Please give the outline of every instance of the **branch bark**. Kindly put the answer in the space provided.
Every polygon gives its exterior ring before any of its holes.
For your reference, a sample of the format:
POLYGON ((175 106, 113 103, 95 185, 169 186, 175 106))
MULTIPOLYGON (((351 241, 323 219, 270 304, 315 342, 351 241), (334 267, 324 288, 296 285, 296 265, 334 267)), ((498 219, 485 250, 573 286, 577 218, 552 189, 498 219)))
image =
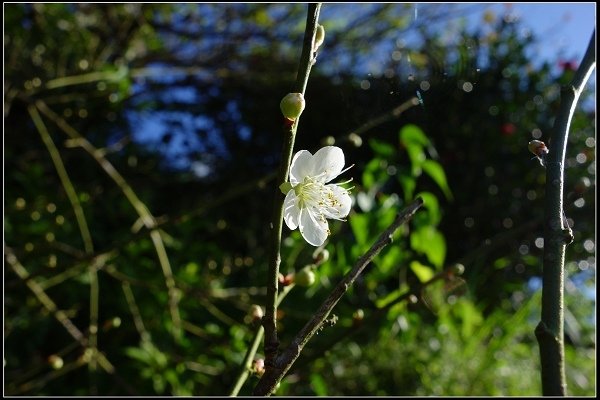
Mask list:
MULTIPOLYGON (((252 345, 248 348, 238 376, 229 396, 234 397, 238 395, 247 379, 250 374, 250 369, 259 345, 263 338, 264 334, 264 327, 260 326, 256 331, 252 341, 252 345)), ((296 286, 293 283, 286 287, 278 297, 276 306, 279 306, 288 293, 296 286)))
MULTIPOLYGON (((294 123, 284 128, 285 137, 282 152, 282 157, 276 184, 273 212, 270 226, 271 234, 269 256, 269 264, 266 307, 263 319, 263 325, 265 329, 265 365, 267 372, 273 365, 278 352, 279 342, 277 336, 276 316, 277 306, 278 277, 280 261, 280 251, 283 220, 283 204, 284 198, 279 188, 281 184, 287 181, 299 119, 297 118, 294 123)), ((311 68, 317 57, 313 50, 313 46, 321 4, 316 4, 309 4, 303 45, 297 78, 294 88, 295 92, 304 94, 311 68)))
POLYGON ((572 240, 572 233, 569 227, 565 225, 563 207, 564 163, 570 123, 580 95, 595 66, 595 31, 594 31, 582 62, 576 73, 572 83, 563 89, 561 95, 561 105, 551 140, 550 152, 546 157, 545 216, 542 301, 541 320, 535 330, 540 350, 542 388, 544 396, 566 396, 566 386, 564 356, 564 264, 566 247, 572 240))

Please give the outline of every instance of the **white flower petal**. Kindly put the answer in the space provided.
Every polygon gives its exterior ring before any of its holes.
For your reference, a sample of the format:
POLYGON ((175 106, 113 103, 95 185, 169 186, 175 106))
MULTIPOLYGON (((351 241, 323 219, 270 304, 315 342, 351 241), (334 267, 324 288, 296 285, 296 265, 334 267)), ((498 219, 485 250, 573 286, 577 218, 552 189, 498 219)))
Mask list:
POLYGON ((290 183, 295 186, 303 181, 306 176, 312 173, 313 165, 313 155, 309 151, 305 150, 299 150, 294 156, 291 163, 290 172, 290 183))
POLYGON ((318 213, 312 208, 303 208, 300 212, 299 228, 302 235, 308 243, 314 246, 319 246, 324 243, 329 233, 328 224, 324 216, 318 213))
POLYGON ((283 205, 284 209, 284 220, 286 224, 290 230, 295 230, 298 226, 300 214, 300 209, 297 205, 298 201, 297 197, 294 191, 290 190, 287 194, 284 201, 283 205))
POLYGON ((324 183, 328 182, 338 176, 341 172, 345 163, 344 154, 341 148, 334 146, 326 146, 317 151, 313 157, 312 162, 312 175, 316 177, 318 176, 320 181, 324 183))
POLYGON ((289 184, 294 188, 287 192, 284 201, 284 219, 288 227, 292 230, 298 228, 306 241, 313 246, 321 246, 330 234, 327 219, 343 220, 349 213, 352 205, 352 200, 348 191, 338 184, 325 185, 343 171, 345 161, 343 151, 337 146, 327 146, 317 151, 314 155, 305 150, 298 151, 294 156, 291 163, 289 184))
POLYGON ((349 213, 352 205, 352 201, 347 190, 337 185, 326 185, 327 193, 322 210, 322 211, 326 218, 335 219, 344 219, 349 213))

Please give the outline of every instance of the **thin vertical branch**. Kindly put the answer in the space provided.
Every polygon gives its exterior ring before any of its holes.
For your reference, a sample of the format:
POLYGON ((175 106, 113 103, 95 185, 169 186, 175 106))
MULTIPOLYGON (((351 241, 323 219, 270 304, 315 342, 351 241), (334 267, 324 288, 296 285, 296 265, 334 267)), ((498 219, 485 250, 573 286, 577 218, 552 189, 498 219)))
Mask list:
POLYGON ((98 342, 98 325, 99 303, 99 285, 97 268, 93 264, 89 266, 90 288, 90 311, 89 334, 89 347, 91 354, 89 365, 90 377, 90 395, 94 396, 98 394, 97 375, 96 376, 97 366, 97 358, 98 350, 97 346, 98 342))
POLYGON ((161 266, 168 292, 168 296, 169 308, 173 325, 173 336, 179 340, 182 334, 180 313, 178 308, 179 296, 179 291, 176 286, 169 260, 164 243, 160 234, 156 227, 155 219, 143 202, 137 196, 132 188, 123 177, 105 157, 104 154, 80 134, 63 119, 46 106, 44 102, 38 100, 35 104, 38 110, 39 110, 50 119, 70 137, 72 141, 89 153, 117 185, 133 207, 146 228, 150 231, 150 235, 156 251, 160 266, 161 266))
POLYGON ((542 387, 544 396, 566 396, 566 384, 564 358, 564 266, 566 245, 572 241, 572 233, 569 227, 564 225, 563 214, 564 165, 567 142, 571 120, 581 93, 595 66, 595 33, 594 31, 582 62, 576 73, 572 83, 562 91, 560 111, 557 117, 550 144, 550 151, 546 158, 546 185, 544 245, 542 303, 541 320, 535 331, 540 349, 542 387))
POLYGON ((245 356, 241 366, 240 372, 229 395, 230 397, 234 397, 238 395, 240 391, 247 379, 250 374, 250 368, 264 334, 264 327, 261 325, 257 327, 251 346, 248 349, 245 356))
POLYGON ((28 107, 28 111, 50 155, 62 184, 73 209, 83 242, 85 251, 88 255, 93 253, 93 244, 91 236, 84 213, 75 190, 57 149, 39 113, 33 105, 28 107))
MULTIPOLYGON (((53 314, 58 321, 67 331, 82 347, 87 348, 89 345, 88 340, 85 336, 68 317, 65 312, 59 309, 56 304, 47 294, 43 289, 31 276, 25 267, 21 264, 12 250, 5 245, 4 248, 5 259, 15 273, 28 287, 34 294, 38 300, 49 313, 53 314)), ((107 373, 112 374, 115 372, 115 368, 101 352, 97 352, 97 362, 107 373)))
POLYGON ((142 341, 146 341, 149 340, 150 336, 146 329, 140 312, 135 299, 130 283, 126 281, 121 282, 122 289, 126 299, 129 308, 132 315, 135 327, 139 334, 142 341))
POLYGON ((295 92, 304 94, 305 93, 311 69, 316 61, 316 54, 314 46, 316 33, 320 11, 321 3, 311 3, 308 7, 306 26, 298 72, 294 88, 295 92))
MULTIPOLYGON (((284 127, 284 141, 282 151, 282 156, 276 183, 276 190, 270 227, 271 231, 269 258, 269 264, 266 307, 263 319, 263 325, 265 329, 265 365, 267 370, 272 367, 278 350, 279 342, 277 336, 276 316, 277 306, 278 279, 279 267, 281 261, 280 252, 283 218, 283 204, 284 198, 278 186, 287 181, 299 119, 298 117, 292 125, 284 127)), ((321 3, 309 5, 303 46, 297 78, 294 88, 296 92, 304 94, 307 84, 310 71, 316 57, 313 47, 321 3)))
MULTIPOLYGON (((93 243, 86 219, 82 208, 73 185, 71 181, 57 149, 44 123, 35 106, 31 105, 28 108, 29 113, 51 157, 65 191, 74 211, 83 241, 85 253, 89 256, 94 253, 93 243)), ((89 268, 90 286, 90 316, 88 346, 91 356, 89 364, 90 378, 90 394, 95 395, 97 392, 96 378, 97 362, 97 343, 99 300, 99 290, 97 269, 91 264, 89 268)))
MULTIPOLYGON (((237 396, 247 379, 250 373, 250 368, 256 354, 258 347, 264 336, 264 326, 260 326, 256 329, 252 344, 247 351, 242 363, 238 377, 230 393, 230 397, 234 397, 237 396)), ((279 306, 283 300, 295 285, 291 284, 284 289, 277 299, 277 306, 279 306)))

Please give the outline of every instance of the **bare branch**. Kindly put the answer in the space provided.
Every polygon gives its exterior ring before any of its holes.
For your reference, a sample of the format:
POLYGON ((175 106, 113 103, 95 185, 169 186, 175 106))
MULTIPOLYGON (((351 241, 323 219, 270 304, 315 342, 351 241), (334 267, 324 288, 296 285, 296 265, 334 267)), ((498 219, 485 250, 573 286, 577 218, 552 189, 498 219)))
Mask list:
POLYGON ((392 237, 395 231, 403 224, 410 220, 417 210, 424 204, 422 198, 417 198, 414 202, 408 205, 403 211, 399 213, 394 221, 380 236, 367 252, 358 260, 354 266, 337 285, 320 307, 293 340, 291 344, 286 348, 276 360, 274 367, 267 369, 254 391, 254 395, 271 395, 278 384, 299 356, 303 348, 307 343, 322 326, 332 310, 341 298, 364 269, 383 248, 392 242, 392 237))

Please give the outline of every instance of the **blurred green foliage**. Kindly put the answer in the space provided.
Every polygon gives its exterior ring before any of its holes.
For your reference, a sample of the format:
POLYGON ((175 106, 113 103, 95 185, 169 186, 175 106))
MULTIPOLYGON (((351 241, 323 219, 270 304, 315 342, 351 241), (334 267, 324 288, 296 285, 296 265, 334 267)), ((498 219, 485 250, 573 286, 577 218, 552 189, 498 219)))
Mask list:
MULTIPOLYGON (((254 331, 247 314, 252 304, 264 304, 268 224, 281 143, 279 102, 294 80, 304 27, 304 4, 10 4, 5 6, 5 267, 5 395, 225 395, 232 387, 254 331), (27 108, 36 107, 67 171, 91 232, 94 251, 86 252, 72 203, 27 108), (173 271, 176 288, 170 295, 155 243, 122 190, 103 169, 110 162, 152 214, 173 271), (66 123, 96 148, 100 163, 67 135, 66 123), (97 317, 97 347, 115 369, 99 363, 88 340, 97 317), (171 307, 175 300, 184 334, 177 338, 171 307), (66 317, 83 335, 79 342, 63 326, 66 317), (43 104, 56 115, 43 113, 43 104)), ((327 33, 309 83, 296 148, 314 151, 332 140, 346 152, 355 203, 347 223, 332 223, 328 259, 317 268, 317 285, 292 290, 281 306, 279 325, 283 346, 291 340, 334 285, 408 202, 421 195, 425 206, 374 261, 335 308, 337 324, 325 328, 309 344, 277 391, 284 395, 376 395, 539 396, 539 351, 533 332, 539 319, 544 171, 526 150, 532 137, 547 141, 558 106, 560 89, 572 76, 571 67, 538 63, 531 51, 536 39, 520 30, 519 22, 508 16, 487 14, 477 31, 445 26, 434 30, 430 24, 461 13, 444 3, 421 8, 416 21, 410 4, 325 5, 320 19, 327 33), (418 94, 421 102, 362 132, 360 128, 418 94), (463 276, 444 272, 457 261, 466 266, 463 276), (410 44, 400 39, 410 31, 420 39, 410 44), (445 278, 424 287, 438 273, 445 278), (368 74, 374 62, 379 72, 368 74)), ((576 238, 568 248, 566 293, 567 375, 570 395, 595 394, 595 112, 580 107, 573 118, 566 166, 565 207, 576 238)), ((284 231, 281 272, 292 273, 314 262, 313 250, 297 232, 284 231)), ((249 395, 258 378, 252 375, 240 393, 249 395)))

